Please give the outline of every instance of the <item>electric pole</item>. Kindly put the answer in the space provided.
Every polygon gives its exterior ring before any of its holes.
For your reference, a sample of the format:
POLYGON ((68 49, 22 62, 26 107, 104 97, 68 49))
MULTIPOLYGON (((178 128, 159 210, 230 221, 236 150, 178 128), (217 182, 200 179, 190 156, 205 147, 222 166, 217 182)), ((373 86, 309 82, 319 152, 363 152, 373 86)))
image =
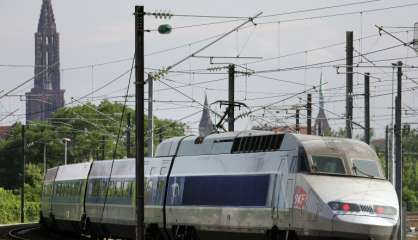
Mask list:
POLYGON ((401 118, 402 96, 402 62, 399 61, 397 65, 397 95, 395 99, 395 154, 396 172, 396 176, 395 187, 397 192, 399 204, 399 208, 400 226, 398 233, 398 239, 403 239, 403 234, 404 230, 403 229, 404 223, 402 217, 403 217, 402 190, 402 160, 402 151, 401 130, 402 122, 401 118))
POLYGON ((26 156, 25 154, 26 150, 26 144, 25 129, 25 125, 22 124, 21 129, 22 147, 22 159, 21 178, 21 190, 20 194, 21 200, 20 213, 21 223, 24 223, 24 202, 25 204, 24 196, 25 186, 24 188, 25 180, 25 174, 26 156))
POLYGON ((135 90, 136 130, 136 153, 135 170, 136 182, 135 186, 136 194, 136 240, 143 240, 145 235, 144 234, 144 83, 145 85, 144 76, 144 6, 135 6, 135 90))
POLYGON ((153 116, 153 79, 151 75, 149 73, 147 81, 148 85, 148 123, 147 130, 148 134, 147 145, 148 153, 148 157, 153 157, 153 151, 154 153, 153 145, 154 147, 153 136, 154 135, 153 132, 154 125, 153 116))
POLYGON ((386 167, 386 179, 390 180, 389 173, 390 175, 389 160, 389 129, 388 125, 386 125, 385 132, 385 150, 384 154, 386 167))
POLYGON ((102 157, 101 155, 102 160, 105 160, 105 142, 106 140, 104 134, 102 137, 102 155, 101 153, 102 157))
POLYGON ((365 82, 364 83, 364 94, 365 116, 365 122, 364 135, 365 143, 370 144, 370 99, 370 73, 365 73, 364 78, 365 82))
POLYGON ((46 141, 44 144, 43 155, 43 159, 44 165, 43 163, 44 167, 44 177, 46 174, 47 166, 46 161, 47 145, 46 141))
POLYGON ((228 67, 228 98, 229 102, 228 107, 228 131, 234 131, 234 101, 235 81, 235 66, 234 64, 230 64, 228 67))
POLYGON ((346 31, 346 130, 347 138, 352 138, 352 134, 353 106, 353 53, 353 33, 352 31, 348 31, 347 33, 346 31))
POLYGON ((127 126, 126 137, 127 141, 126 146, 126 153, 128 158, 132 157, 131 156, 131 128, 132 130, 131 122, 131 114, 129 111, 127 114, 127 126))
POLYGON ((307 134, 310 135, 312 134, 312 94, 308 93, 310 94, 307 94, 307 134))
POLYGON ((295 129, 298 134, 300 130, 300 110, 298 109, 296 109, 296 114, 295 116, 296 120, 296 124, 295 129))

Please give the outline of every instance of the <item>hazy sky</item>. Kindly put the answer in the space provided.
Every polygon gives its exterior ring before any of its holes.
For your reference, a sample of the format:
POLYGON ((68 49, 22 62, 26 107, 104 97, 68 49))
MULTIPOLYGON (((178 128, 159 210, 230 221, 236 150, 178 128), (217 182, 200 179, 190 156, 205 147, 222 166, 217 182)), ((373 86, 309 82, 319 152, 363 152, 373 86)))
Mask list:
MULTIPOLYGON (((276 102, 288 96, 319 84, 320 73, 323 73, 325 105, 331 126, 336 129, 344 126, 345 122, 342 118, 344 112, 345 74, 338 74, 334 65, 346 63, 344 61, 328 63, 321 68, 293 69, 295 67, 345 58, 345 31, 354 31, 355 43, 355 49, 361 53, 378 52, 365 55, 372 61, 394 58, 405 58, 407 64, 417 66, 416 54, 409 48, 399 47, 384 51, 379 50, 398 45, 398 41, 386 35, 379 36, 375 24, 383 26, 405 41, 412 41, 418 5, 379 11, 367 11, 418 2, 414 0, 381 0, 355 5, 265 17, 255 20, 256 25, 248 24, 199 54, 207 56, 241 56, 262 57, 264 61, 253 63, 255 59, 216 59, 217 62, 235 62, 256 71, 281 68, 292 68, 291 70, 262 73, 247 77, 236 77, 236 99, 245 103, 253 109, 276 102), (353 13, 332 17, 323 17, 339 13, 353 13), (330 46, 319 50, 310 50, 330 46)), ((80 97, 101 86, 130 69, 134 43, 134 18, 132 14, 136 5, 144 5, 146 11, 165 10, 177 14, 240 16, 252 16, 259 12, 263 12, 262 16, 363 1, 355 0, 349 1, 341 0, 247 1, 230 0, 192 1, 181 0, 177 1, 79 0, 52 0, 57 27, 60 34, 61 85, 65 90, 65 101, 70 104, 72 98, 80 97), (116 63, 96 66, 88 66, 116 60, 123 60, 116 63), (71 69, 79 66, 87 66, 83 68, 71 69)), ((240 24, 242 20, 192 27, 196 25, 224 21, 232 19, 175 17, 165 20, 147 16, 145 20, 147 29, 157 29, 159 24, 168 23, 174 28, 170 35, 160 35, 154 31, 146 34, 145 64, 149 71, 173 64, 211 41, 194 42, 221 34, 240 24), (155 54, 159 51, 176 47, 180 48, 155 54)), ((167 76, 168 80, 155 83, 155 115, 162 118, 179 119, 202 109, 198 103, 192 103, 191 98, 203 103, 205 92, 210 102, 227 99, 227 75, 224 69, 210 74, 192 74, 173 72, 167 76), (166 84, 174 87, 189 84, 194 85, 177 89, 190 98, 168 88, 166 84)), ((0 0, 0 65, 34 65, 34 37, 40 12, 42 0, 0 0)), ((373 77, 371 83, 372 96, 384 94, 388 95, 372 97, 372 126, 380 137, 384 127, 391 119, 391 104, 392 68, 359 68, 354 69, 358 73, 371 72, 373 77)), ((298 95, 304 99, 293 98, 273 105, 274 109, 256 111, 253 117, 241 119, 237 122, 238 129, 248 129, 258 124, 273 123, 280 125, 294 123, 293 111, 280 110, 296 104, 305 104, 306 95, 298 95)), ((0 90, 9 90, 33 76, 33 67, 0 67, 0 90)), ((16 121, 24 121, 25 106, 24 99, 18 96, 0 98, 0 120, 17 109, 15 114, 1 121, 0 125, 11 124, 16 121)), ((417 75, 414 69, 407 69, 409 79, 404 80, 404 108, 409 110, 405 112, 404 122, 416 123, 416 92, 412 88, 417 86, 414 79, 417 75)), ((128 83, 128 74, 83 101, 99 101, 105 98, 121 101, 128 83)), ((203 70, 214 66, 209 63, 209 59, 192 58, 173 69, 180 71, 203 70)), ((358 95, 355 99, 354 120, 363 124, 363 98, 358 95)), ((355 74, 355 94, 363 93, 363 75, 355 74)), ((200 114, 183 120, 196 130, 200 114)), ((18 95, 28 91, 34 86, 32 82, 12 93, 18 95)), ((372 66, 364 59, 358 57, 353 60, 361 66, 372 66)), ((378 66, 390 66, 393 61, 374 62, 378 66)), ((319 92, 311 90, 316 105, 319 92)), ((213 106, 213 110, 220 112, 219 106, 213 106)), ((314 107, 314 117, 318 108, 314 107)))

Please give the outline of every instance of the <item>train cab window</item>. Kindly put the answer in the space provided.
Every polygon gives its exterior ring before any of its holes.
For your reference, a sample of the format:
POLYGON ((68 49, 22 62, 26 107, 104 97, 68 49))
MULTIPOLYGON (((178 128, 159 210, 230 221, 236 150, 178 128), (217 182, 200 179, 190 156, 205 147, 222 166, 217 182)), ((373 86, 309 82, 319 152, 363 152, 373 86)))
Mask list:
POLYGON ((313 166, 314 171, 317 172, 327 173, 336 174, 345 174, 345 171, 342 159, 332 156, 312 156, 313 166))
POLYGON ((377 164, 375 160, 353 160, 353 170, 354 174, 358 176, 373 177, 381 177, 379 169, 377 164))

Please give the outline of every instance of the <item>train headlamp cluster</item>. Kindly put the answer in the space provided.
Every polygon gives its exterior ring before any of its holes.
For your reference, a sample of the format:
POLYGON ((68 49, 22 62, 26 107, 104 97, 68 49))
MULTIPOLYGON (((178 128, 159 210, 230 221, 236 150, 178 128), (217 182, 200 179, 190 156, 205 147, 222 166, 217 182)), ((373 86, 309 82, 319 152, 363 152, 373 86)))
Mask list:
POLYGON ((329 207, 331 208, 333 212, 338 213, 358 213, 362 212, 363 213, 367 213, 373 215, 383 216, 386 215, 390 215, 392 216, 397 214, 397 212, 396 208, 391 207, 387 206, 375 205, 371 206, 367 205, 361 205, 352 203, 342 202, 333 201, 328 203, 329 207))

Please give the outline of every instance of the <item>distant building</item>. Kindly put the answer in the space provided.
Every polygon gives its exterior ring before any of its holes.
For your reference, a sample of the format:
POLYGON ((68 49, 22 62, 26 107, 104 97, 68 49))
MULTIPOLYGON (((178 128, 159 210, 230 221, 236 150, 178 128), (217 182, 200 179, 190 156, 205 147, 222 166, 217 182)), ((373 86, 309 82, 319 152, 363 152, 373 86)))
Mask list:
POLYGON ((373 146, 377 152, 383 152, 385 151, 386 143, 385 139, 383 138, 379 139, 375 139, 371 141, 371 146, 373 146))
POLYGON ((214 128, 210 115, 209 107, 208 102, 206 94, 205 96, 204 105, 201 118, 199 125, 199 136, 204 137, 210 134, 214 131, 214 128))
POLYGON ((35 68, 34 72, 35 76, 34 81, 34 87, 31 91, 26 93, 26 121, 39 120, 47 120, 51 113, 64 106, 64 90, 61 90, 60 85, 59 40, 59 35, 57 31, 52 7, 51 0, 43 0, 38 26, 38 30, 35 34, 35 68))
POLYGON ((313 127, 313 134, 321 136, 330 135, 331 131, 331 128, 325 113, 324 102, 324 98, 322 88, 322 72, 321 75, 320 81, 319 100, 319 111, 313 127))
POLYGON ((0 140, 4 139, 8 137, 12 129, 12 126, 0 126, 0 140))

